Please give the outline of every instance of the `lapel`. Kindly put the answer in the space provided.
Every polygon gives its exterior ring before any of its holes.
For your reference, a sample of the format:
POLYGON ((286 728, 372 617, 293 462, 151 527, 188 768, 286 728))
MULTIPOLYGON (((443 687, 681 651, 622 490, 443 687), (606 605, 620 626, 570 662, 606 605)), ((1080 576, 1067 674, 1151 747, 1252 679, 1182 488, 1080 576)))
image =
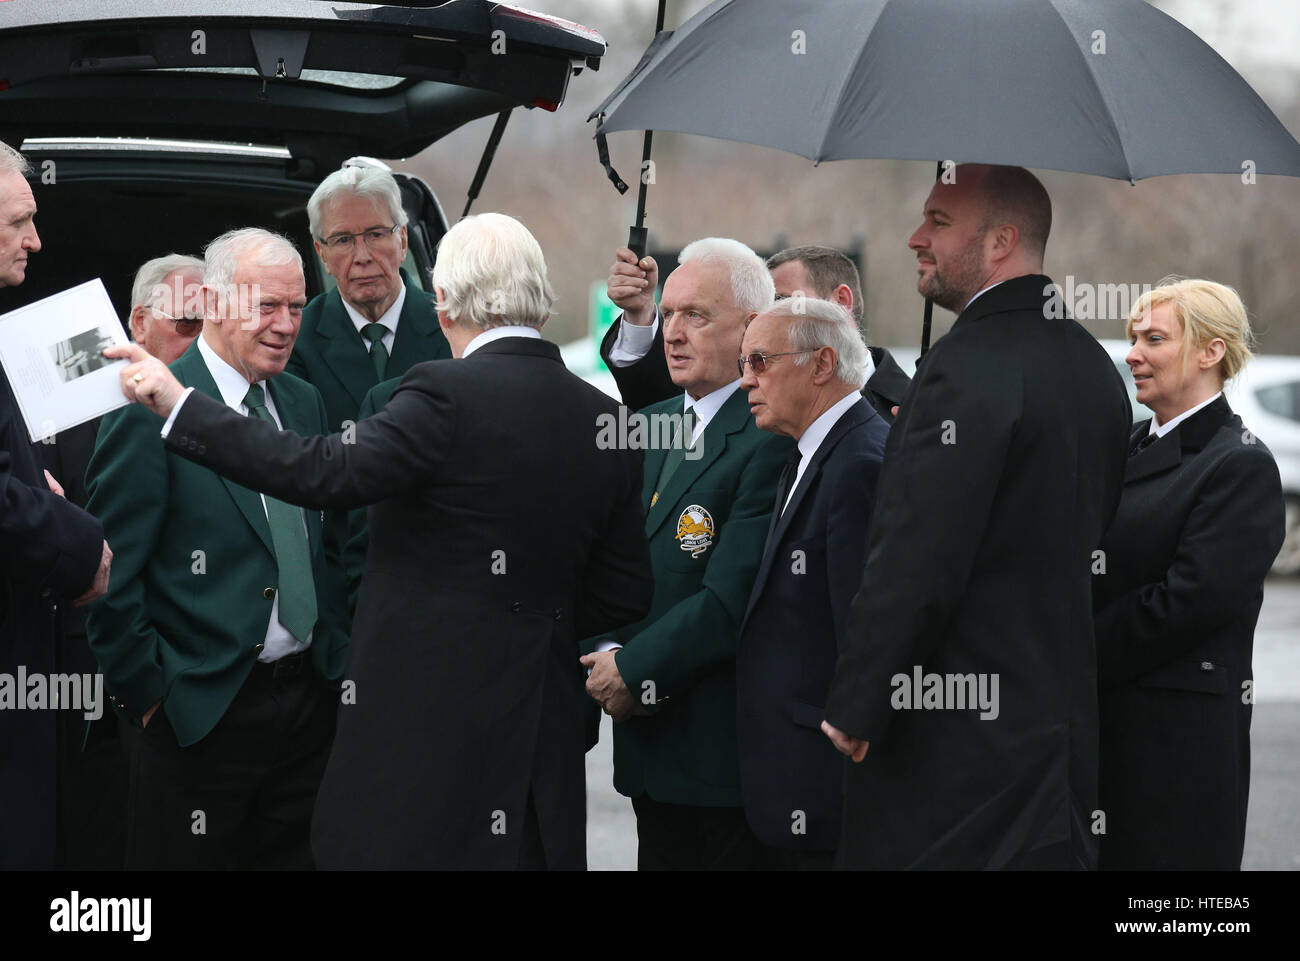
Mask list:
POLYGON ((321 341, 319 348, 325 364, 343 386, 358 409, 370 387, 375 386, 376 379, 368 349, 344 308, 338 289, 334 288, 325 297, 320 319, 313 334, 321 341))
MULTIPOLYGON (((1233 414, 1225 397, 1221 396, 1181 424, 1172 431, 1154 442, 1144 450, 1130 456, 1127 462, 1124 481, 1125 485, 1181 465, 1183 452, 1194 453, 1203 449, 1213 435, 1233 414)), ((1149 432, 1150 418, 1136 426, 1130 437, 1130 448, 1149 432)))
MULTIPOLYGON (((197 338, 179 359, 172 364, 171 368, 184 386, 191 386, 225 406, 222 396, 198 349, 197 338)), ((235 483, 220 475, 216 475, 252 528, 274 557, 274 550, 265 511, 259 494, 235 483)), ((273 398, 279 406, 279 394, 273 394, 273 398)))
MULTIPOLYGON (((763 589, 773 564, 776 552, 806 496, 816 483, 823 465, 838 444, 852 430, 878 415, 867 400, 862 399, 847 410, 832 427, 816 451, 794 490, 787 507, 775 521, 764 547, 763 556, 755 579, 746 613, 747 619, 763 589)), ((780 505, 773 506, 774 517, 780 505)))
MULTIPOLYGON (((651 537, 670 514, 679 497, 693 486, 696 481, 725 450, 729 435, 742 431, 753 421, 749 410, 747 391, 737 388, 705 428, 700 438, 701 456, 694 459, 688 456, 675 471, 654 507, 649 509, 646 521, 646 536, 651 537)), ((652 485, 658 476, 658 467, 662 465, 663 457, 656 458, 653 475, 651 472, 651 459, 646 457, 646 476, 652 485)), ((684 400, 683 407, 674 408, 678 413, 684 409, 684 400)))
POLYGON ((441 333, 434 310, 424 291, 411 282, 403 267, 400 272, 406 289, 406 294, 388 364, 387 377, 396 376, 398 371, 404 372, 417 363, 439 356, 450 356, 449 351, 437 349, 435 340, 441 333))

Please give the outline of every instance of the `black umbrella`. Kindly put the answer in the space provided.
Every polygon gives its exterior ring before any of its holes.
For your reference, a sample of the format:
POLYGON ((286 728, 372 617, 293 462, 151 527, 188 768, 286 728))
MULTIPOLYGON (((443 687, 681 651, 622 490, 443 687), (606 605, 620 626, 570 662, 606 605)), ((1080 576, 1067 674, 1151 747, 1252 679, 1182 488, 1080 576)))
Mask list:
POLYGON ((813 159, 886 158, 1002 164, 1081 172, 1134 181, 1168 173, 1300 174, 1300 145, 1245 81, 1197 35, 1141 0, 717 0, 673 33, 660 33, 637 67, 596 110, 598 136, 629 129, 685 132, 774 147, 813 159))

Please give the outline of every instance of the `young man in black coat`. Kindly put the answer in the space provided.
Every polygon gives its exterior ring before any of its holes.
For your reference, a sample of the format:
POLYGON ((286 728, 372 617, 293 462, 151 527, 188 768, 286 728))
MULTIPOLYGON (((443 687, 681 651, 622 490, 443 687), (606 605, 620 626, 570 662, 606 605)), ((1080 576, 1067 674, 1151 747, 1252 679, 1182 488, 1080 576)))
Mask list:
POLYGON ((1040 272, 1051 220, 1050 201, 1041 184, 1024 169, 962 165, 953 183, 937 182, 925 204, 923 223, 908 241, 918 258, 918 291, 959 315, 951 331, 924 358, 887 442, 864 575, 828 700, 825 730, 840 749, 858 763, 850 766, 840 861, 850 868, 1094 868, 1098 716, 1089 565, 1118 502, 1131 420, 1127 395, 1108 355, 1079 324, 1055 315, 1052 282, 1040 272))

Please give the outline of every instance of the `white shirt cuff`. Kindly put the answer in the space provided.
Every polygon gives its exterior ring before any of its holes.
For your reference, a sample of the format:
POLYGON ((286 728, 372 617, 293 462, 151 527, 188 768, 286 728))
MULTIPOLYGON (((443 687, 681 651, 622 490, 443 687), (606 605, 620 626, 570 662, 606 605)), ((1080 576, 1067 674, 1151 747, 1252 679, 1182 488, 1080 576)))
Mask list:
POLYGON ((600 653, 620 649, 623 645, 619 642, 609 639, 605 639, 598 642, 595 648, 595 652, 600 653))
POLYGON ((161 437, 165 440, 168 436, 171 428, 183 405, 194 389, 193 387, 187 387, 183 392, 180 399, 173 408, 169 416, 165 422, 161 430, 161 437))
POLYGON ((658 313, 656 308, 652 324, 647 326, 631 324, 624 319, 625 315, 620 315, 618 322, 619 330, 610 351, 610 359, 614 366, 621 367, 629 366, 639 361, 649 353, 656 337, 659 321, 658 313))

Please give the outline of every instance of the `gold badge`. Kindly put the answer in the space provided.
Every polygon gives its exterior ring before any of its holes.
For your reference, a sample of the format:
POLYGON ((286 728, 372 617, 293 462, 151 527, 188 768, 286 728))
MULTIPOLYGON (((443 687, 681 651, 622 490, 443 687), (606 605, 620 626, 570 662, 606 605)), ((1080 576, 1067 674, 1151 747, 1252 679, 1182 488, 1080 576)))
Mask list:
POLYGON ((680 543, 680 548, 691 553, 693 557, 698 557, 712 545, 715 531, 713 519, 706 509, 698 505, 691 505, 683 511, 678 522, 676 538, 680 543))

